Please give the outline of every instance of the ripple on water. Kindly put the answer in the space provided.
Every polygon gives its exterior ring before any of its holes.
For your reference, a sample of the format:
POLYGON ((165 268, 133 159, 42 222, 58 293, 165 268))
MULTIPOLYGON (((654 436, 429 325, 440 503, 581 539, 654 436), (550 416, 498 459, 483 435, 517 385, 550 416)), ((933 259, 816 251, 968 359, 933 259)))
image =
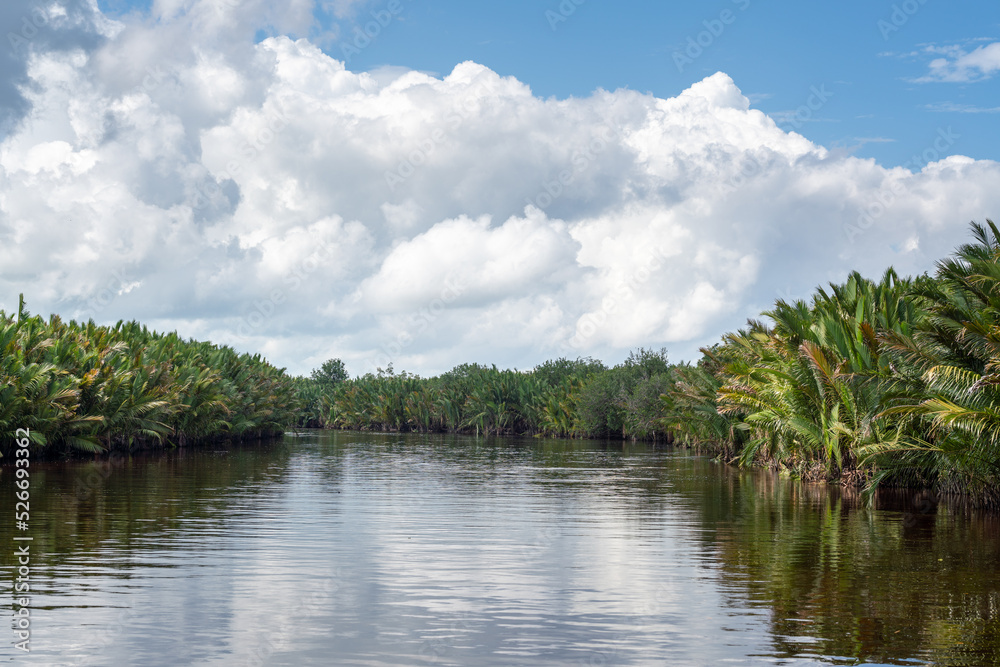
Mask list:
MULTIPOLYGON (((33 506, 34 648, 25 664, 131 665, 420 665, 991 664, 1000 652, 1000 539, 995 518, 951 512, 943 506, 916 526, 897 509, 866 511, 831 490, 812 488, 763 474, 736 471, 684 453, 629 444, 547 440, 505 441, 453 437, 314 433, 271 446, 150 456, 119 469, 88 497, 74 501, 75 481, 88 470, 85 464, 48 465, 33 506)), ((7 493, 11 476, 0 474, 0 493, 7 493)), ((0 523, 0 541, 10 542, 9 527, 0 523)), ((11 582, 9 553, 1 562, 11 582)))

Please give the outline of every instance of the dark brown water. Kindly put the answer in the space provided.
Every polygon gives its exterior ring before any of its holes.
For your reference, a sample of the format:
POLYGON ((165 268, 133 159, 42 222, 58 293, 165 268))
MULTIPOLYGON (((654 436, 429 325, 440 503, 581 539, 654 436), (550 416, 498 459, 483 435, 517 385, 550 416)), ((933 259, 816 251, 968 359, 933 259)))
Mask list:
MULTIPOLYGON (((799 484, 767 474, 736 471, 688 454, 630 444, 331 433, 312 433, 273 445, 152 455, 104 463, 34 464, 31 479, 31 654, 15 650, 12 629, 0 644, 0 660, 41 665, 609 665, 817 664, 1000 665, 1000 521, 996 515, 968 513, 904 493, 871 511, 837 489, 799 484)), ((13 469, 0 469, 0 587, 9 616, 15 570, 13 469)))

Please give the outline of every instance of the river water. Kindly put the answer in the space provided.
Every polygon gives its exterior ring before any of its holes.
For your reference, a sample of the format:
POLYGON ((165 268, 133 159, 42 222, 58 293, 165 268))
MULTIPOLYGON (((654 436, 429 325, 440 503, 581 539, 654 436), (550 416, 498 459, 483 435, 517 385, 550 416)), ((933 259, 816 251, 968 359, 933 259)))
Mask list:
MULTIPOLYGON (((273 444, 158 453, 104 462, 34 463, 31 469, 31 653, 16 650, 13 629, 0 644, 0 660, 39 665, 807 665, 821 664, 1000 665, 1000 521, 995 514, 969 512, 910 492, 882 498, 870 509, 852 492, 730 468, 686 452, 629 443, 327 432, 307 432, 273 444)), ((12 468, 0 468, 0 504, 10 516, 0 521, 0 590, 10 615, 15 572, 12 468)))

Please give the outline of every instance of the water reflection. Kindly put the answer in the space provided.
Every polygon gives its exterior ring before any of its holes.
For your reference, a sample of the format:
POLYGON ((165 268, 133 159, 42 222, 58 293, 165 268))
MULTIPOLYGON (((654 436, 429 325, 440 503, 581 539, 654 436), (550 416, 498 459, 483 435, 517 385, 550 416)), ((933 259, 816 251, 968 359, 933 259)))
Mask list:
MULTIPOLYGON (((1000 595, 1000 522, 996 515, 971 513, 952 506, 930 502, 927 493, 904 491, 882 493, 869 512, 855 490, 791 483, 763 474, 737 473, 720 476, 715 486, 716 497, 704 504, 704 516, 719 527, 712 539, 727 582, 731 582, 732 605, 759 604, 771 610, 772 655, 787 657, 841 657, 843 664, 854 664, 857 659, 892 664, 1000 665, 1000 595)), ((706 497, 704 484, 681 490, 685 495, 706 497)))
MULTIPOLYGON (((17 659, 27 664, 124 665, 523 665, 760 664, 995 664, 999 662, 1000 538, 997 517, 970 513, 908 494, 886 495, 872 512, 852 493, 727 468, 684 453, 618 443, 329 433, 315 433, 271 445, 137 457, 112 463, 37 464, 32 477, 33 652, 17 659)), ((10 599, 13 548, 0 553, 6 601, 10 599)), ((0 471, 0 497, 14 497, 10 469, 0 471)), ((12 544, 10 521, 0 521, 0 544, 12 544)))

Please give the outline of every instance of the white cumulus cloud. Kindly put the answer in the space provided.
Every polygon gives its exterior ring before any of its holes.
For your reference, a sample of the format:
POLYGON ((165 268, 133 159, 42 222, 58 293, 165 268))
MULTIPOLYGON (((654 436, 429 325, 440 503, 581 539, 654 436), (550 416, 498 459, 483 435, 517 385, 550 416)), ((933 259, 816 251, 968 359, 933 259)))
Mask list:
POLYGON ((352 72, 308 40, 276 36, 254 44, 255 25, 300 26, 311 3, 292 3, 285 19, 263 0, 234 8, 229 0, 159 0, 152 20, 127 19, 93 47, 36 51, 27 70, 30 111, 0 145, 0 306, 9 310, 22 290, 33 310, 113 322, 122 317, 257 352, 300 374, 336 355, 356 374, 386 366, 433 374, 470 360, 524 368, 558 355, 591 355, 617 362, 634 346, 664 346, 684 358, 782 296, 805 296, 820 282, 842 279, 853 268, 875 275, 892 263, 903 273, 922 272, 966 238, 967 223, 1000 211, 1000 163, 948 155, 955 136, 947 127, 932 138, 915 172, 826 150, 753 108, 729 75, 716 73, 669 100, 625 89, 569 99, 539 98, 524 83, 468 61, 441 77, 410 71, 352 72))

